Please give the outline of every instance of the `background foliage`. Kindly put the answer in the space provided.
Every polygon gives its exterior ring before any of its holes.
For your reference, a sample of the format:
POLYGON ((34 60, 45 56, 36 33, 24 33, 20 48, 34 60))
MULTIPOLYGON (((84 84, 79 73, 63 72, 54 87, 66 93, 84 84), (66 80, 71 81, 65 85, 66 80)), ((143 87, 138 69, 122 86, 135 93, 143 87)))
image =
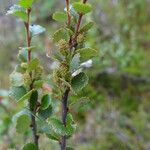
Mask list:
MULTIPOLYGON (((117 0, 111 0, 107 1, 99 0, 91 0, 93 7, 93 13, 88 15, 87 20, 92 19, 96 24, 90 32, 91 38, 87 38, 89 45, 93 45, 99 52, 99 55, 93 60, 93 65, 87 73, 90 77, 90 83, 78 96, 83 98, 74 97, 71 99, 72 105, 72 109, 75 119, 78 120, 78 127, 75 135, 72 137, 71 142, 77 150, 127 150, 125 149, 134 150, 150 150, 150 108, 149 110, 150 104, 149 100, 150 96, 150 58, 149 60, 150 51, 150 29, 150 0, 133 0, 135 1, 125 0, 121 1, 117 0), (78 101, 77 105, 73 105, 74 101, 78 101), (86 97, 89 97, 88 101, 86 97)), ((4 15, 8 7, 16 1, 9 1, 1 0, 0 5, 0 88, 0 114, 0 149, 4 150, 10 148, 20 149, 21 145, 26 141, 26 137, 29 133, 24 137, 22 137, 15 132, 15 113, 20 109, 13 100, 8 99, 8 95, 7 91, 9 86, 8 78, 15 65, 15 56, 17 52, 18 45, 24 44, 24 31, 22 27, 18 28, 20 23, 13 18, 4 15)), ((44 72, 50 73, 56 64, 46 57, 46 54, 50 55, 55 48, 51 40, 51 36, 55 28, 57 28, 56 22, 52 21, 52 15, 55 10, 63 9, 64 3, 60 0, 43 0, 38 0, 35 5, 34 12, 37 15, 32 17, 32 20, 36 22, 40 22, 47 30, 46 34, 39 38, 34 40, 38 48, 42 62, 46 67, 44 72), (43 41, 40 43, 37 41, 39 40, 43 41), (43 44, 45 47, 43 50, 43 44)), ((42 141, 41 149, 58 149, 57 145, 53 142, 51 143, 43 137, 39 140, 42 141)))

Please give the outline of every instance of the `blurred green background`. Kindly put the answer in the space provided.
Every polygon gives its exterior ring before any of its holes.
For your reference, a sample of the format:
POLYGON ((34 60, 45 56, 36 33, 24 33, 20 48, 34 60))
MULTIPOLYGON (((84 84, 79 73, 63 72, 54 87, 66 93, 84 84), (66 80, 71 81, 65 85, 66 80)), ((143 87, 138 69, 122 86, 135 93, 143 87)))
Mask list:
MULTIPOLYGON (((76 105, 71 108, 76 121, 77 121, 77 129, 75 134, 69 142, 74 146, 76 150, 150 150, 150 0, 89 0, 92 4, 93 8, 93 12, 86 17, 87 20, 93 20, 96 24, 89 33, 89 37, 87 39, 87 45, 91 45, 98 50, 99 54, 93 61, 93 65, 87 72, 90 78, 90 84, 77 96, 72 98, 72 100, 78 100, 76 105), (85 97, 89 97, 89 100, 85 101, 85 97)), ((13 100, 9 100, 7 91, 9 88, 9 74, 13 71, 16 61, 16 56, 18 52, 18 47, 25 44, 25 36, 23 25, 15 18, 6 16, 5 14, 8 8, 17 1, 15 0, 0 0, 0 150, 8 150, 12 149, 19 150, 23 143, 26 142, 26 138, 20 135, 15 132, 15 126, 12 120, 13 116, 19 109, 13 100)), ((47 29, 46 33, 33 41, 37 46, 40 59, 45 68, 45 72, 47 75, 52 72, 52 70, 55 64, 50 59, 46 57, 46 53, 50 55, 52 50, 54 50, 54 46, 51 40, 51 36, 54 30, 58 28, 58 24, 52 20, 52 15, 55 10, 63 9, 65 5, 63 0, 37 0, 34 6, 32 18, 32 21, 43 26, 47 29)), ((41 146, 41 150, 55 149, 58 150, 57 143, 48 141, 44 136, 40 138, 41 146)))

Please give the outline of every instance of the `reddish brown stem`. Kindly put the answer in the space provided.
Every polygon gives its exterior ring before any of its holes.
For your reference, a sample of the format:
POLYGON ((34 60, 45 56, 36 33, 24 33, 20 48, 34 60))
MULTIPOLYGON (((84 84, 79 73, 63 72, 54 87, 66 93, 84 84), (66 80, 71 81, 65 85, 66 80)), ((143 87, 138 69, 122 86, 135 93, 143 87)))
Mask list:
MULTIPOLYGON (((79 13, 78 21, 77 22, 75 35, 74 39, 74 43, 76 43, 76 41, 80 27, 83 15, 82 13, 79 13)), ((84 5, 87 1, 88 0, 83 0, 84 5)))
MULTIPOLYGON (((36 113, 36 109, 31 109, 31 108, 30 106, 30 110, 32 114, 31 115, 31 126, 30 126, 32 131, 34 144, 37 146, 38 149, 38 142, 39 136, 37 134, 37 127, 35 117, 36 113)), ((26 34, 26 39, 27 47, 29 48, 31 45, 31 39, 29 27, 30 25, 30 20, 31 8, 28 8, 27 11, 28 18, 27 22, 23 23, 25 24, 26 34)), ((29 64, 31 60, 31 52, 28 48, 28 53, 27 60, 29 64)), ((30 77, 32 81, 32 72, 30 72, 30 77)), ((30 89, 31 90, 33 89, 32 85, 33 85, 31 82, 30 89)))
MULTIPOLYGON (((27 22, 25 22, 26 33, 26 37, 27 47, 29 48, 31 44, 31 40, 29 28, 30 18, 31 8, 27 9, 27 11, 28 18, 27 22)), ((28 64, 30 62, 31 58, 31 53, 28 49, 28 64)))
POLYGON ((70 9, 70 1, 68 0, 66 0, 66 5, 67 11, 66 9, 68 19, 67 26, 69 27, 71 22, 70 9))
POLYGON ((74 38, 76 42, 76 38, 77 38, 80 27, 81 22, 83 15, 84 14, 80 13, 78 19, 76 27, 75 38, 74 38))

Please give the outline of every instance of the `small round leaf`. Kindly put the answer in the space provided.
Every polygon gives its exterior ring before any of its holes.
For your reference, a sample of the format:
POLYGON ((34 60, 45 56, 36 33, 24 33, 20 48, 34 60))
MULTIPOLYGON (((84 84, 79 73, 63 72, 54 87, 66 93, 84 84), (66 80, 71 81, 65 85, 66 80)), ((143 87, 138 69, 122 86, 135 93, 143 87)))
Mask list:
POLYGON ((31 143, 28 143, 24 145, 22 149, 23 150, 38 150, 37 146, 35 144, 31 143))
POLYGON ((41 103, 41 105, 40 109, 44 110, 48 108, 51 102, 51 99, 49 94, 45 94, 42 98, 41 103))

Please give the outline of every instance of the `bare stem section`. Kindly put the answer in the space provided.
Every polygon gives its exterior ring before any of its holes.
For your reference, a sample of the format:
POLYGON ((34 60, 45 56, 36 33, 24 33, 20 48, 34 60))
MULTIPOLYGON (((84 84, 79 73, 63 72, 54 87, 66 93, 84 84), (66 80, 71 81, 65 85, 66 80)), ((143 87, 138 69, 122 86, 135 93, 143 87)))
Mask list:
MULTIPOLYGON (((66 120, 68 109, 68 98, 70 90, 69 87, 67 90, 66 88, 66 92, 65 90, 63 97, 62 98, 62 122, 65 127, 66 125, 66 120)), ((61 143, 61 150, 65 150, 66 146, 66 137, 64 136, 62 136, 61 143)))
POLYGON ((66 4, 67 12, 68 21, 67 26, 69 27, 71 22, 70 9, 70 1, 68 0, 66 0, 66 4))

